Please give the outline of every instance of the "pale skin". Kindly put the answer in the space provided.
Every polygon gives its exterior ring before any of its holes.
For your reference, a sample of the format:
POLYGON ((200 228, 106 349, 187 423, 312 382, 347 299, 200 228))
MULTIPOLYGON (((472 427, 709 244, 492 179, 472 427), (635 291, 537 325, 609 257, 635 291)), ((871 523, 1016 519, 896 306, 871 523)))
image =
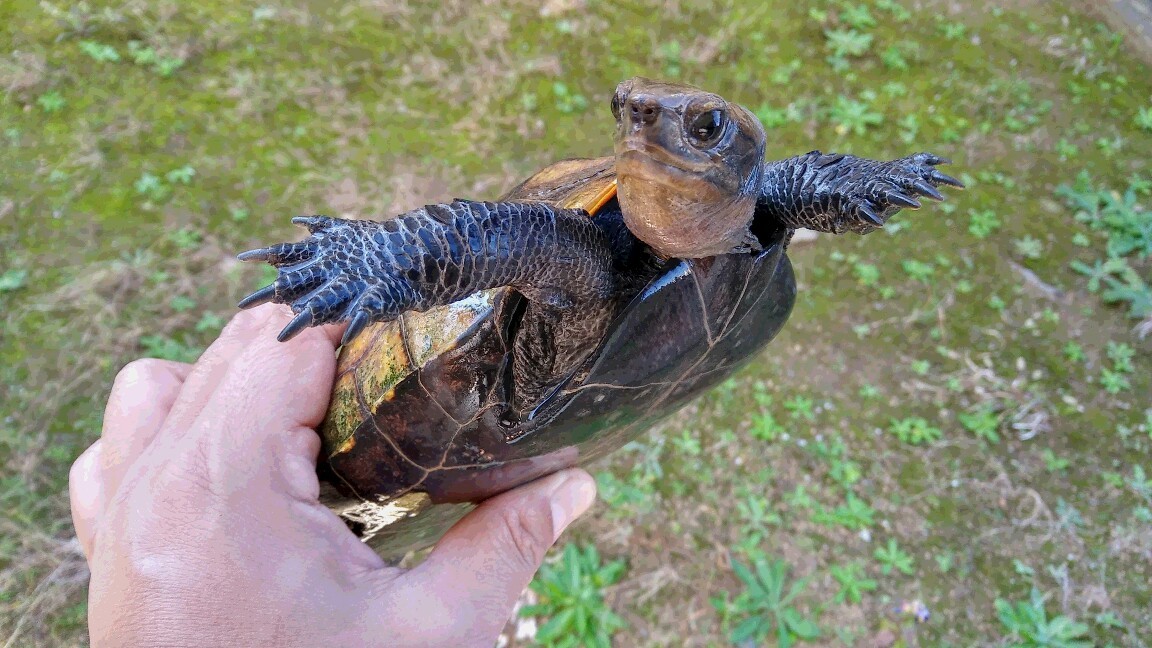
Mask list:
POLYGON ((356 538, 336 515, 319 503, 315 469, 320 440, 313 430, 323 417, 335 368, 334 350, 341 333, 340 327, 311 328, 285 344, 274 338, 292 317, 287 307, 267 305, 237 315, 195 365, 158 360, 136 360, 119 373, 110 393, 101 438, 74 463, 69 481, 74 524, 90 567, 89 624, 92 646, 374 646, 492 646, 515 602, 564 528, 592 505, 596 484, 586 472, 574 469, 552 475, 485 502, 448 532, 424 563, 409 571, 390 567, 356 538))

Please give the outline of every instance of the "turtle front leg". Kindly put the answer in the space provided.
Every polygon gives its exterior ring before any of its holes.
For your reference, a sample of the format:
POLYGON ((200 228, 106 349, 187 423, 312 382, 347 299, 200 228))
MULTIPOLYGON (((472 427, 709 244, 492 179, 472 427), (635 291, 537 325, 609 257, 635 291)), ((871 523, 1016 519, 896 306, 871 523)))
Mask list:
POLYGON ((284 243, 239 254, 241 261, 266 261, 280 270, 275 282, 240 301, 241 309, 271 301, 290 305, 297 315, 278 336, 283 342, 310 326, 349 320, 342 344, 347 343, 372 322, 392 320, 410 309, 419 311, 457 301, 477 291, 510 285, 535 302, 563 308, 591 300, 603 300, 612 293, 611 254, 607 239, 584 211, 559 209, 543 203, 495 203, 456 201, 413 210, 388 221, 349 220, 319 216, 293 218, 293 222, 307 227, 311 236, 297 243, 284 243))
POLYGON ((918 196, 942 201, 944 197, 936 188, 942 185, 964 188, 961 182, 936 170, 936 165, 948 163, 946 159, 927 153, 919 153, 891 161, 875 161, 848 155, 814 152, 777 162, 767 162, 755 213, 755 221, 763 220, 788 229, 805 228, 836 234, 851 231, 864 234, 882 226, 890 217, 903 208, 917 209, 921 206, 918 196))

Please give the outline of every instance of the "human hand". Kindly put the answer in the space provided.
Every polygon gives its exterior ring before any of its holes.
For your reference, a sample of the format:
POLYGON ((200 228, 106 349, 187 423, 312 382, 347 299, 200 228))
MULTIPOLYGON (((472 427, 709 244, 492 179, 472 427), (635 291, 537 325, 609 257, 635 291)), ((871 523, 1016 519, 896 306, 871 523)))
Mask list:
POLYGON ((314 430, 324 416, 335 369, 334 348, 341 332, 333 326, 310 329, 283 345, 274 336, 292 317, 287 307, 267 305, 237 315, 194 366, 155 359, 132 362, 116 377, 105 415, 102 437, 74 463, 69 480, 76 532, 90 564, 89 629, 93 646, 309 646, 313 645, 492 646, 515 602, 561 531, 588 508, 595 496, 595 482, 582 470, 566 470, 488 500, 453 527, 421 565, 408 571, 390 567, 354 536, 334 513, 319 503, 315 461, 321 444, 314 430))

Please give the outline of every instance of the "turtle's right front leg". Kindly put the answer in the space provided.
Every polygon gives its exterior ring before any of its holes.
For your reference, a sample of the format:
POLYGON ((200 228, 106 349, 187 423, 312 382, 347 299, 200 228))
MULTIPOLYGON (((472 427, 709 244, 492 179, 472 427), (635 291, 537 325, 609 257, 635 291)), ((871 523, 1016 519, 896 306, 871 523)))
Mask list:
POLYGON ((301 242, 280 244, 239 254, 241 261, 266 261, 280 270, 274 283, 246 297, 238 306, 246 308, 271 301, 290 305, 297 315, 278 336, 283 342, 309 326, 344 321, 350 322, 342 343, 347 343, 372 322, 392 320, 408 310, 420 311, 457 301, 477 291, 502 286, 512 286, 531 300, 561 308, 608 297, 612 293, 611 254, 607 238, 584 211, 560 209, 543 203, 496 203, 458 201, 415 209, 387 221, 350 220, 318 216, 293 218, 293 222, 307 227, 311 235, 301 242))

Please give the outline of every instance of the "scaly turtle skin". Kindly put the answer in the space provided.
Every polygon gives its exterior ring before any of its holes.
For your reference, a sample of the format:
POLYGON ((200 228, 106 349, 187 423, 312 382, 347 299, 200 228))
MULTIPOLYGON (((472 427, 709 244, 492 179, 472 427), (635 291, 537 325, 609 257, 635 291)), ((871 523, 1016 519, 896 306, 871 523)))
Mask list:
POLYGON ((593 461, 627 442, 744 364, 779 332, 795 300, 795 280, 784 250, 794 229, 804 227, 832 233, 872 231, 902 208, 919 208, 918 195, 942 200, 937 185, 962 185, 934 168, 945 160, 923 153, 888 162, 815 152, 776 162, 765 161, 766 133, 752 113, 716 95, 690 87, 635 78, 619 85, 611 103, 616 122, 615 157, 560 162, 537 173, 496 202, 457 201, 424 207, 382 222, 314 217, 293 219, 310 230, 308 239, 243 253, 241 259, 267 261, 280 269, 276 282, 241 301, 242 308, 269 301, 290 304, 297 316, 279 336, 285 340, 308 326, 348 320, 328 417, 319 431, 324 442, 320 465, 326 500, 367 541, 388 558, 434 543, 474 502, 561 468, 593 461))

